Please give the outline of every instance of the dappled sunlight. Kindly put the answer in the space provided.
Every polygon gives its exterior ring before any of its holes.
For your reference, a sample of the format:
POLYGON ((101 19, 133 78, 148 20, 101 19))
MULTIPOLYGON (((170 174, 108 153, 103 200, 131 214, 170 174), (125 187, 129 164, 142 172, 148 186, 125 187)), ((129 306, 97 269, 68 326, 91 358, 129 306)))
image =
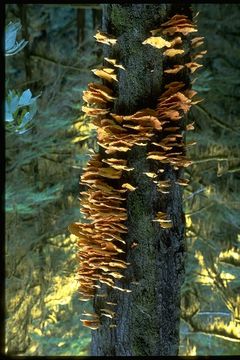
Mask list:
MULTIPOLYGON (((93 301, 81 303, 80 298, 77 249, 78 237, 68 232, 68 224, 75 222, 82 223, 83 217, 79 210, 80 192, 85 191, 80 179, 89 158, 99 147, 96 137, 96 126, 90 120, 90 113, 100 109, 83 107, 82 93, 86 99, 92 94, 84 92, 95 76, 89 70, 103 64, 103 55, 93 36, 99 27, 102 13, 99 4, 6 4, 6 23, 20 21, 23 29, 17 25, 18 41, 9 48, 6 60, 7 117, 6 124, 6 162, 5 291, 5 353, 15 356, 88 356, 90 352, 91 330, 82 326, 81 313, 93 313, 93 301), (15 56, 9 56, 14 51, 20 52, 15 56)), ((197 56, 201 58, 204 52, 203 65, 196 80, 192 82, 192 90, 197 92, 203 101, 196 104, 187 115, 187 130, 183 137, 187 144, 186 155, 193 164, 184 170, 184 176, 177 184, 182 185, 185 217, 186 253, 185 276, 181 291, 180 356, 216 355, 239 355, 240 337, 240 230, 239 139, 240 132, 239 117, 239 38, 236 34, 239 28, 239 8, 233 4, 194 4, 193 13, 200 11, 198 18, 199 31, 204 37, 204 49, 197 56)), ((159 49, 170 44, 166 38, 152 36, 143 43, 144 49, 154 45, 159 49)), ((141 136, 146 136, 147 130, 140 124, 131 125, 123 116, 115 114, 114 122, 123 121, 134 135, 143 128, 141 136)), ((131 171, 121 158, 116 158, 111 165, 115 170, 108 173, 110 177, 122 170, 131 171)), ((154 224, 172 228, 170 221, 160 211, 154 219, 154 224)), ((126 75, 128 70, 113 59, 104 58, 110 66, 120 67, 122 73, 126 75)), ((183 64, 164 71, 171 77, 183 69, 183 64)), ((103 144, 109 136, 109 127, 106 123, 106 128, 99 131, 103 144)), ((126 181, 122 187, 126 192, 133 193, 138 188, 126 181)), ((157 176, 153 169, 145 170, 144 175, 154 182, 157 176)), ((163 181, 157 185, 163 195, 168 192, 169 184, 163 181)), ((179 54, 179 49, 164 49, 166 57, 179 54)), ((162 159, 160 154, 148 153, 149 158, 162 159)), ((191 61, 188 65, 189 71, 194 71, 197 65, 191 61)), ((138 251, 136 240, 131 249, 138 251)), ((98 33, 98 39, 105 41, 102 34, 98 33)), ((158 127, 158 122, 152 119, 154 126, 158 127)), ((115 151, 120 146, 117 138, 115 151)), ((178 35, 173 41, 179 42, 178 35)))

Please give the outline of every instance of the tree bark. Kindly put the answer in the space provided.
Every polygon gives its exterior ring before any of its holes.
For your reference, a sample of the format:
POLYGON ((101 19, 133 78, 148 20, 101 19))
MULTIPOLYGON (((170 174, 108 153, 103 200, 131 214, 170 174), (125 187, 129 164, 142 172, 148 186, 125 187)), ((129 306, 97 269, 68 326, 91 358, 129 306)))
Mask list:
POLYGON ((84 41, 85 37, 85 9, 77 9, 77 44, 78 46, 84 41))
MULTIPOLYGON (((135 191, 129 193, 126 203, 128 214, 127 226, 128 232, 125 237, 126 245, 125 260, 131 264, 124 272, 125 277, 117 282, 118 286, 131 289, 131 293, 122 292, 102 286, 98 293, 103 292, 107 294, 107 300, 118 304, 113 308, 116 313, 116 327, 109 327, 111 320, 105 317, 101 319, 102 325, 98 330, 92 331, 92 342, 91 349, 92 355, 103 356, 142 356, 177 355, 179 344, 180 299, 180 290, 184 275, 184 219, 182 207, 182 190, 175 183, 181 171, 176 171, 169 165, 162 165, 165 169, 164 173, 160 175, 160 180, 171 179, 171 188, 169 194, 163 194, 157 191, 155 183, 142 173, 156 171, 159 167, 159 162, 146 159, 147 152, 152 148, 150 143, 148 146, 135 146, 127 154, 128 164, 135 169, 126 175, 126 181, 137 187, 135 191), (158 211, 166 212, 170 217, 173 223, 173 227, 169 229, 161 229, 158 223, 152 221, 158 211)), ((122 64, 127 70, 119 70, 117 83, 113 86, 117 96, 114 106, 113 112, 121 115, 132 114, 141 109, 149 107, 156 109, 158 99, 164 89, 165 79, 163 75, 164 63, 162 52, 150 46, 142 45, 143 41, 150 36, 150 30, 157 28, 176 13, 192 16, 188 5, 166 4, 106 4, 103 9, 103 26, 102 30, 117 37, 117 44, 112 47, 105 45, 104 56, 111 58, 116 58, 118 63, 122 64)), ((106 298, 95 296, 94 305, 96 312, 105 307, 106 298)), ((188 76, 185 72, 181 80, 188 84, 188 76)))

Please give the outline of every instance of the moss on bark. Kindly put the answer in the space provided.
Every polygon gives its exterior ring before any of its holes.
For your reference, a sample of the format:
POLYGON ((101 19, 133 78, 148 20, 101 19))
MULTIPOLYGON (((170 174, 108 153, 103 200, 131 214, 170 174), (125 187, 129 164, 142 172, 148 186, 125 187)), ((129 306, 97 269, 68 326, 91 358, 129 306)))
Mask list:
MULTIPOLYGON (((101 317, 102 325, 97 331, 93 331, 92 342, 92 355, 113 356, 123 356, 176 355, 178 351, 180 310, 180 289, 183 278, 184 262, 184 218, 182 208, 182 194, 179 186, 174 183, 179 174, 170 165, 165 165, 165 171, 161 176, 161 180, 171 179, 171 189, 169 194, 162 194, 158 192, 154 183, 143 172, 157 171, 159 164, 146 158, 147 151, 152 147, 149 143, 148 147, 136 146, 127 153, 128 164, 135 169, 126 175, 126 181, 137 187, 136 191, 129 193, 126 203, 128 214, 127 226, 128 230, 125 239, 127 243, 125 259, 131 264, 124 273, 125 278, 117 282, 119 286, 131 289, 132 293, 123 293, 103 287, 97 294, 107 293, 107 301, 118 302, 115 307, 117 327, 109 328, 110 319, 101 317), (173 222, 173 229, 161 229, 158 223, 152 221, 159 210, 168 213, 173 222), (130 247, 134 243, 138 243, 134 248, 130 247)), ((117 44, 111 48, 104 45, 104 55, 115 59, 125 67, 126 71, 119 69, 118 76, 119 82, 114 86, 118 97, 115 103, 113 111, 118 114, 131 114, 145 107, 156 108, 157 100, 163 90, 163 58, 161 50, 141 44, 150 34, 150 30, 158 27, 174 13, 174 5, 168 4, 110 4, 104 5, 103 26, 102 30, 117 37, 117 44)), ((104 307, 105 299, 100 297, 95 297, 94 306, 96 311, 104 307)))

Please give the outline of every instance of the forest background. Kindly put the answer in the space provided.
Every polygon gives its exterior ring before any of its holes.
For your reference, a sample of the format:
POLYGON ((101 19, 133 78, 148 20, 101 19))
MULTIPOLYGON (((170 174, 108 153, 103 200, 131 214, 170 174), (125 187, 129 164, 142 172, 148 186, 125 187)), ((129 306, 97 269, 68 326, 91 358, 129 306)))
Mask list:
MULTIPOLYGON (((7 4, 5 10, 6 37, 11 35, 6 43, 6 61, 5 65, 6 83, 5 127, 6 149, 6 181, 5 202, 6 206, 5 247, 6 278, 5 283, 5 344, 7 354, 36 355, 88 355, 92 331, 83 327, 80 319, 82 311, 90 306, 80 302, 77 283, 76 238, 67 231, 69 223, 80 220, 79 205, 79 179, 89 155, 89 149, 97 149, 95 129, 81 110, 83 103, 82 92, 95 77, 91 70, 102 64, 102 50, 93 37, 101 25, 101 6, 97 4, 7 4), (17 37, 19 49, 14 48, 14 33, 17 37)), ((190 182, 184 193, 184 206, 187 226, 186 237, 187 252, 185 281, 182 290, 180 340, 179 355, 235 355, 240 353, 240 209, 239 183, 240 177, 239 145, 240 126, 238 105, 240 98, 239 92, 240 78, 240 6, 236 4, 195 4, 193 8, 194 13, 199 12, 198 19, 199 35, 205 37, 206 55, 193 87, 204 100, 193 108, 189 116, 195 123, 195 130, 187 137, 187 141, 197 141, 197 145, 187 148, 193 164, 185 173, 190 182)))

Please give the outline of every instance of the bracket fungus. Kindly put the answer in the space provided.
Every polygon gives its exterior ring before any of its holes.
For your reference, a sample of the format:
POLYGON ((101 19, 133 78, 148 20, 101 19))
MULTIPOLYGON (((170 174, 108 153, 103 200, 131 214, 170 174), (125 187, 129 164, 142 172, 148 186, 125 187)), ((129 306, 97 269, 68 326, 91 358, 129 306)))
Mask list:
MULTIPOLYGON (((131 192, 138 191, 138 187, 126 182, 125 174, 134 170, 127 162, 125 153, 131 150, 134 145, 143 146, 148 146, 147 158, 149 162, 155 162, 157 170, 142 173, 153 183, 157 190, 164 194, 168 194, 173 186, 187 186, 188 180, 180 178, 174 182, 164 176, 166 163, 176 170, 190 165, 191 161, 186 158, 185 151, 186 145, 184 141, 182 132, 195 129, 193 122, 184 126, 182 119, 192 106, 200 100, 192 100, 197 93, 189 88, 189 84, 185 84, 178 75, 182 70, 193 74, 201 65, 194 61, 202 58, 206 51, 192 54, 191 58, 193 62, 179 63, 179 59, 184 57, 187 50, 183 46, 186 37, 197 31, 197 25, 185 15, 177 14, 154 30, 150 31, 151 36, 142 42, 143 45, 149 45, 158 49, 160 55, 166 55, 164 62, 171 68, 163 68, 163 74, 165 87, 157 102, 155 109, 147 108, 141 109, 133 114, 125 115, 113 113, 113 106, 116 96, 112 88, 112 81, 118 82, 117 76, 119 69, 127 71, 122 64, 118 64, 116 59, 104 58, 113 68, 103 66, 92 70, 97 77, 107 81, 108 86, 97 83, 89 83, 87 90, 83 92, 84 105, 81 110, 91 118, 93 123, 96 127, 98 143, 101 149, 99 155, 92 152, 92 156, 88 162, 81 177, 81 184, 85 185, 88 190, 81 192, 81 212, 86 222, 69 224, 69 231, 77 237, 79 265, 78 274, 80 296, 82 301, 87 301, 92 299, 96 296, 106 300, 105 305, 98 314, 92 313, 83 313, 91 319, 81 319, 83 325, 95 330, 100 326, 102 317, 115 318, 115 312, 106 306, 117 305, 107 300, 107 295, 97 291, 103 284, 116 290, 126 292, 132 291, 116 285, 116 281, 120 284, 124 275, 124 271, 130 264, 124 260, 126 249, 125 235, 128 230, 125 222, 128 216, 126 206, 126 199, 131 192)), ((174 225, 172 219, 164 212, 158 212, 152 221, 158 223, 162 230, 171 229, 174 225)), ((114 47, 118 39, 105 33, 98 31, 95 37, 98 42, 114 47)), ((192 51, 203 44, 203 37, 194 37, 189 41, 192 51)), ((129 249, 133 249, 139 244, 133 243, 129 249)), ((109 326, 115 327, 116 323, 109 326)))

